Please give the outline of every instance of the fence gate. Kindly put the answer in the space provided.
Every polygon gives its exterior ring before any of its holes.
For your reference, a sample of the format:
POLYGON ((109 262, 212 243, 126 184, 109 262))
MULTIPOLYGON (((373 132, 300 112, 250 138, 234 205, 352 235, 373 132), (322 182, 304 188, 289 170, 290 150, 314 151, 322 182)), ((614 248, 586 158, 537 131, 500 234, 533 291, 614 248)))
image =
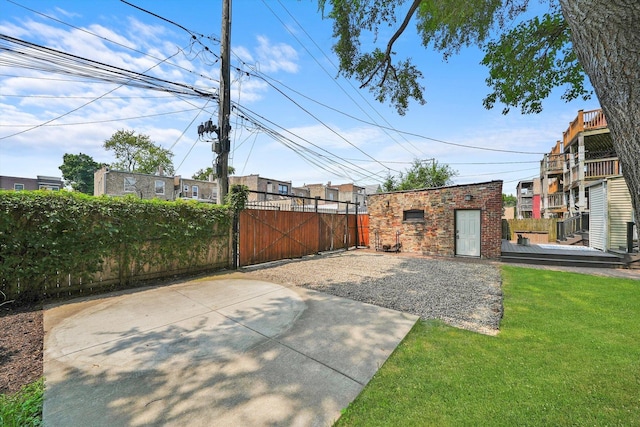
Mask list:
POLYGON ((240 212, 239 221, 239 235, 238 244, 239 266, 244 266, 290 258, 296 258, 324 251, 346 248, 356 245, 356 239, 359 245, 368 245, 368 215, 358 215, 359 219, 353 214, 345 214, 268 210, 246 209, 240 212), (364 217, 366 217, 367 229, 364 233, 364 217))

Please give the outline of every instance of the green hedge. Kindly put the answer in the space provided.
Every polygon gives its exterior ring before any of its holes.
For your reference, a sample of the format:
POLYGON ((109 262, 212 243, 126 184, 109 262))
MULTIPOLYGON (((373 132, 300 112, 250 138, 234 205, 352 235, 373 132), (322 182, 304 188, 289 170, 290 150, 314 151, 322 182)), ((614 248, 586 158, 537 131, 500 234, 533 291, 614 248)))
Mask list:
POLYGON ((80 193, 40 191, 0 191, 0 287, 8 298, 21 302, 36 301, 52 295, 62 282, 80 283, 80 289, 90 286, 108 262, 110 272, 117 275, 116 287, 126 286, 142 272, 149 269, 171 271, 205 265, 213 251, 223 251, 227 263, 232 214, 228 208, 189 201, 168 202, 157 200, 143 200, 131 197, 117 198, 87 196, 80 193))

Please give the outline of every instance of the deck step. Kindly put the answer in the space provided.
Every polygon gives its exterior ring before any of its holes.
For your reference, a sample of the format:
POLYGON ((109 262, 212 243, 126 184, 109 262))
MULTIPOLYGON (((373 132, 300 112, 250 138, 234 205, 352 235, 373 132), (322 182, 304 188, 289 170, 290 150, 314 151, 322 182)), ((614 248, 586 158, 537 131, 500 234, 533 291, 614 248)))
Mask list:
POLYGON ((507 241, 503 241, 501 258, 503 262, 548 265, 570 266, 577 267, 616 268, 626 268, 628 262, 624 256, 590 249, 577 246, 555 245, 533 245, 527 246, 517 245, 507 241))
POLYGON ((601 268, 626 268, 626 263, 620 261, 588 259, 564 258, 556 258, 529 256, 522 256, 522 254, 517 254, 515 255, 503 253, 501 257, 502 262, 510 263, 544 265, 565 266, 578 267, 601 268))

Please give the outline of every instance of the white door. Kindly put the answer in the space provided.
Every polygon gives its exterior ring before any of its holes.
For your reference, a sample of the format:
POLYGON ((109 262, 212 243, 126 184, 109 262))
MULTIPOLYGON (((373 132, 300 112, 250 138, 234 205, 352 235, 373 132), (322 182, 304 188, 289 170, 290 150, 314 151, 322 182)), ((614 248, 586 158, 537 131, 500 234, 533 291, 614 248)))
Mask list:
POLYGON ((480 210, 457 210, 455 215, 456 241, 456 255, 480 257, 480 239, 481 235, 480 226, 480 210))
POLYGON ((607 230, 606 187, 606 182, 589 187, 589 200, 590 204, 589 221, 589 246, 603 251, 607 250, 606 246, 607 236, 607 230))

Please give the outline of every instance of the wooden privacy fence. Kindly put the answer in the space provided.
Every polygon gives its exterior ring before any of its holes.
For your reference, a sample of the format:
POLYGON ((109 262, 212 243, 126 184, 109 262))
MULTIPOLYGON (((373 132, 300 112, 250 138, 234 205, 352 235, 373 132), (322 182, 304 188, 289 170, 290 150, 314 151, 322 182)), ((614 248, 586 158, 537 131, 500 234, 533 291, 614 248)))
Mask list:
POLYGON ((368 215, 343 214, 247 209, 240 212, 239 219, 238 260, 239 266, 244 266, 290 258, 296 258, 325 251, 348 248, 354 246, 368 246, 368 215))
POLYGON ((555 242, 557 238, 556 227, 557 219, 553 218, 549 219, 510 219, 506 221, 508 224, 508 228, 503 231, 503 238, 513 241, 517 241, 517 233, 521 234, 531 232, 532 236, 525 236, 523 237, 536 238, 530 242, 533 243, 542 243, 555 242))

